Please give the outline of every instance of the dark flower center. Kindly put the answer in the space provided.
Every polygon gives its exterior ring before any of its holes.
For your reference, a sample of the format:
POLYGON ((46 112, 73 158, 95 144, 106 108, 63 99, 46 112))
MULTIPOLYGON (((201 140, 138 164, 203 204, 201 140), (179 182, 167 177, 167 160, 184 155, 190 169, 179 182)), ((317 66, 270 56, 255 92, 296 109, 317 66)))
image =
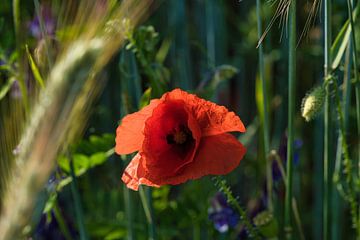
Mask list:
POLYGON ((184 144, 189 140, 193 139, 192 136, 191 132, 187 127, 181 126, 177 128, 176 128, 170 133, 166 136, 167 143, 170 144, 175 144, 180 145, 184 144))

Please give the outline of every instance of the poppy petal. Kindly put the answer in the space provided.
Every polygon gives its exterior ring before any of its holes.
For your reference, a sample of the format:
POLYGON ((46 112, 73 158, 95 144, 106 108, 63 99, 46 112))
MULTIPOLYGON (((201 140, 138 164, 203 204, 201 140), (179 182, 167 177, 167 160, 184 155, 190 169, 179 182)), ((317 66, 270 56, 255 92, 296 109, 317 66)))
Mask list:
POLYGON ((193 94, 190 94, 180 89, 176 89, 163 95, 162 99, 167 100, 183 100, 191 110, 196 119, 197 120, 202 132, 202 136, 207 136, 216 135, 227 132, 237 131, 241 132, 245 132, 246 130, 242 122, 238 116, 233 112, 229 111, 226 107, 218 105, 209 101, 202 99, 193 94))
POLYGON ((158 187, 166 184, 177 185, 192 179, 197 179, 207 175, 223 175, 227 174, 236 168, 245 154, 246 153, 246 149, 235 137, 230 134, 223 134, 205 137, 202 139, 195 157, 194 161, 185 166, 176 176, 160 178, 158 176, 154 180, 152 175, 146 170, 145 161, 145 157, 138 154, 134 157, 123 173, 122 179, 126 186, 134 190, 138 190, 139 185, 143 184, 150 186, 158 187))
POLYGON ((141 148, 144 137, 143 130, 146 119, 150 117, 154 109, 158 106, 161 101, 159 99, 155 99, 150 102, 150 104, 139 111, 128 115, 123 118, 121 123, 118 127, 116 131, 116 141, 115 152, 118 154, 128 154, 137 151, 141 148))
POLYGON ((165 179, 161 182, 155 182, 159 185, 168 184, 174 185, 179 184, 191 179, 197 179, 207 175, 226 175, 236 168, 239 164, 246 152, 246 149, 233 135, 226 133, 224 134, 216 135, 205 137, 201 140, 198 150, 193 162, 185 166, 182 172, 175 176, 165 179))
POLYGON ((171 176, 175 175, 177 171, 190 162, 193 161, 195 153, 201 138, 201 132, 196 121, 185 107, 184 101, 180 100, 174 101, 163 101, 153 112, 152 116, 146 120, 144 131, 144 139, 141 151, 142 156, 144 157, 147 170, 154 180, 160 177, 171 176), (179 128, 179 126, 188 130, 190 134, 186 135, 186 140, 183 144, 169 143, 167 138, 174 130, 179 128))
POLYGON ((160 186, 143 177, 144 175, 145 177, 145 169, 143 168, 142 159, 141 155, 138 152, 126 168, 122 176, 122 180, 126 185, 127 187, 136 191, 138 190, 140 184, 143 184, 149 186, 158 187, 160 186))
MULTIPOLYGON (((201 141, 198 150, 193 162, 190 163, 183 167, 182 171, 173 176, 162 177, 157 175, 155 180, 153 174, 148 172, 143 164, 137 165, 136 172, 132 171, 126 171, 127 176, 123 175, 123 180, 129 188, 136 189, 140 183, 151 186, 159 186, 167 184, 175 185, 180 184, 192 179, 197 179, 207 175, 223 175, 227 174, 236 168, 246 152, 246 148, 233 136, 227 133, 223 134, 205 137, 201 141)), ((135 169, 134 166, 129 169, 135 169)), ((146 160, 142 157, 144 161, 146 160)))

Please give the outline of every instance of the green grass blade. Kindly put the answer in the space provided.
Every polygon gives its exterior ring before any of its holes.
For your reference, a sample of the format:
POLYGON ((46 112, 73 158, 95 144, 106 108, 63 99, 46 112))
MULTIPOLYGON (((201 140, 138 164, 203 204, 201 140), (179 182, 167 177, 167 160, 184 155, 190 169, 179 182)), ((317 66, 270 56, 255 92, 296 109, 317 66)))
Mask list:
POLYGON ((39 70, 29 50, 28 45, 25 45, 26 51, 26 52, 31 69, 35 79, 37 81, 41 88, 44 88, 45 86, 43 78, 42 78, 39 70))

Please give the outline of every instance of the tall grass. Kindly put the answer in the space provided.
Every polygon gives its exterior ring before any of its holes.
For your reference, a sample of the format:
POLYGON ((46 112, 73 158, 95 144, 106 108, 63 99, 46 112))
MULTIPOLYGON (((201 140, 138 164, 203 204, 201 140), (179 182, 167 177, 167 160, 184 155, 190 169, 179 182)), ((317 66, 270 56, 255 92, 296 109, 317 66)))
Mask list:
POLYGON ((289 55, 288 76, 288 128, 287 151, 287 165, 286 169, 287 173, 286 185, 285 206, 285 213, 284 222, 286 238, 288 239, 292 239, 292 235, 293 227, 292 229, 291 209, 293 194, 293 172, 294 150, 294 137, 295 131, 294 127, 295 107, 295 95, 296 73, 296 19, 296 0, 291 0, 289 11, 289 25, 288 31, 289 35, 288 40, 289 55))
MULTIPOLYGON (((43 187, 50 174, 54 168, 56 160, 58 154, 66 149, 72 141, 77 138, 84 128, 92 101, 102 89, 96 76, 108 60, 120 47, 124 39, 123 33, 113 29, 111 35, 103 31, 106 20, 122 20, 126 15, 134 25, 146 14, 146 8, 152 2, 141 3, 134 1, 128 1, 117 8, 104 12, 103 21, 95 22, 99 19, 91 19, 83 13, 83 9, 78 9, 78 14, 86 18, 78 21, 78 26, 85 28, 91 27, 91 31, 72 36, 72 39, 68 39, 63 51, 48 75, 45 88, 40 93, 39 98, 32 107, 23 132, 19 144, 19 154, 12 160, 11 156, 1 156, 2 161, 15 161, 12 167, 0 171, 10 171, 5 188, 0 221, 0 239, 15 239, 19 238, 23 228, 30 218, 37 194, 43 187)), ((82 7, 87 6, 90 12, 94 6, 89 2, 81 2, 82 7)), ((27 99, 27 94, 23 91, 23 99, 27 99)), ((24 109, 28 107, 24 101, 24 109)), ((8 136, 9 132, 5 132, 4 136, 8 136)), ((20 16, 16 13, 15 20, 20 16)))
MULTIPOLYGON (((264 72, 264 55, 263 44, 258 45, 259 76, 262 87, 263 110, 262 119, 261 119, 263 130, 264 154, 266 165, 267 191, 268 197, 267 202, 269 210, 273 212, 272 195, 273 188, 272 186, 272 182, 271 163, 268 158, 270 149, 269 122, 269 114, 268 105, 267 98, 268 100, 267 91, 267 87, 264 72)), ((262 33, 262 27, 261 8, 261 4, 260 0, 257 0, 256 3, 257 19, 258 37, 260 40, 262 33)))
POLYGON ((329 239, 329 230, 330 208, 330 195, 331 197, 330 188, 331 180, 330 176, 331 170, 331 164, 332 156, 331 149, 332 151, 331 144, 332 146, 331 137, 332 126, 331 119, 331 104, 330 81, 330 60, 331 62, 330 50, 332 38, 331 31, 331 1, 325 0, 324 3, 324 77, 326 92, 324 115, 324 159, 323 168, 324 172, 323 207, 323 239, 329 239))

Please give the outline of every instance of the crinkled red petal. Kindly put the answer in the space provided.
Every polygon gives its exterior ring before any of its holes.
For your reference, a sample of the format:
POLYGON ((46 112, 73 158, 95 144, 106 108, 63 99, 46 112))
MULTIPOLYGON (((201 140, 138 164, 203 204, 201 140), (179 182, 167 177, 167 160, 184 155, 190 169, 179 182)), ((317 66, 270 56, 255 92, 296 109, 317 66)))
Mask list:
POLYGON ((207 101, 196 96, 197 95, 190 94, 180 89, 176 89, 172 91, 163 95, 161 99, 164 100, 183 100, 192 113, 196 119, 200 127, 202 132, 202 136, 208 136, 215 135, 227 132, 239 131, 240 132, 245 132, 246 130, 242 122, 238 116, 233 112, 229 111, 226 107, 218 105, 209 101, 207 101))
POLYGON ((235 137, 230 134, 224 133, 226 134, 215 135, 202 138, 198 149, 193 161, 182 168, 180 172, 173 176, 163 177, 159 176, 155 179, 151 178, 153 177, 144 166, 146 159, 138 154, 131 162, 124 172, 122 179, 129 188, 137 190, 139 185, 142 184, 150 186, 159 186, 167 184, 176 185, 192 179, 197 179, 206 175, 224 175, 229 173, 237 167, 246 152, 245 148, 235 137))

